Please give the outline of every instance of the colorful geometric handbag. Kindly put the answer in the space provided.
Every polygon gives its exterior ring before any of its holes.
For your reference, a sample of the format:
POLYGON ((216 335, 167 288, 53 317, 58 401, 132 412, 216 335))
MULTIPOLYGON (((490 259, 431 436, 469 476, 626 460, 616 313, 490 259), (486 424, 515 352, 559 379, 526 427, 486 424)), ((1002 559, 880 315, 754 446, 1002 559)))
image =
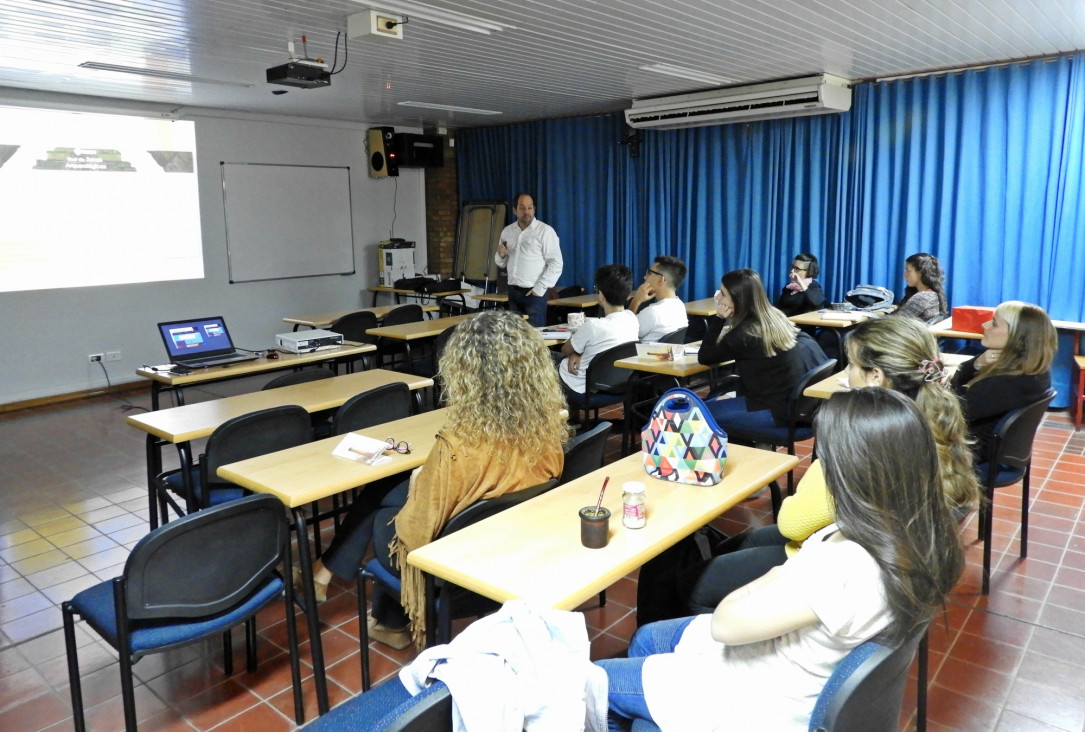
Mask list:
POLYGON ((646 472, 654 477, 691 485, 714 485, 722 479, 727 450, 727 434, 718 427, 704 402, 692 391, 682 388, 674 388, 663 394, 653 409, 648 423, 642 432, 642 452, 646 472))

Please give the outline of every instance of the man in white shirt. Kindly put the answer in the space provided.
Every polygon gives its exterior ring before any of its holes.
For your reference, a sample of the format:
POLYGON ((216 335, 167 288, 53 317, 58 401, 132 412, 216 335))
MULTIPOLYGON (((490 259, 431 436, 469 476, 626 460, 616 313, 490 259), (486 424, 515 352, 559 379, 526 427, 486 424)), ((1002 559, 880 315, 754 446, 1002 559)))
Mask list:
POLYGON ((638 324, 636 316, 624 307, 632 288, 632 271, 624 265, 611 264, 602 266, 595 272, 595 294, 604 313, 604 318, 586 318, 584 324, 562 345, 562 354, 567 357, 559 363, 559 375, 568 398, 576 399, 576 395, 584 394, 586 386, 586 373, 591 360, 600 353, 612 347, 637 340, 638 324))
POLYGON ((508 270, 509 306, 512 311, 526 314, 534 327, 544 326, 546 321, 547 290, 555 286, 563 268, 559 238, 553 228, 535 218, 535 202, 531 194, 519 194, 516 200, 516 210, 517 221, 502 230, 499 244, 494 258, 497 266, 508 270))
POLYGON ((656 257, 653 265, 649 266, 644 276, 644 281, 635 292, 629 307, 631 311, 637 313, 639 324, 639 337, 642 342, 657 341, 675 331, 688 326, 688 316, 683 302, 677 297, 676 292, 684 281, 687 271, 685 264, 677 257, 664 255, 656 257))

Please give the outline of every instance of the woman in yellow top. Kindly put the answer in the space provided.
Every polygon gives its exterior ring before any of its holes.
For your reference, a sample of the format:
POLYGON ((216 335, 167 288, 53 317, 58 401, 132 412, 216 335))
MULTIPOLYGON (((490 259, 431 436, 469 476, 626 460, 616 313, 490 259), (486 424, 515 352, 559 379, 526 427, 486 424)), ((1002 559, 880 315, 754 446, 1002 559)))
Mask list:
POLYGON ((423 638, 426 624, 423 580, 420 572, 405 562, 406 553, 432 541, 451 518, 480 499, 488 499, 543 483, 562 474, 564 458, 563 447, 568 437, 565 403, 549 353, 536 330, 519 316, 503 310, 477 314, 457 326, 441 357, 438 376, 448 411, 446 421, 426 462, 376 503, 365 501, 365 487, 321 560, 314 565, 314 579, 322 590, 333 573, 347 580, 354 575, 371 538, 375 556, 389 571, 402 577, 400 599, 376 593, 368 623, 370 637, 395 648, 406 648, 413 639, 423 638))
MULTIPOLYGON (((923 323, 910 317, 865 320, 849 332, 846 343, 849 364, 846 375, 850 387, 881 386, 895 390, 914 400, 932 429, 938 452, 943 493, 955 516, 960 519, 979 502, 981 493, 972 465, 967 426, 959 400, 946 383, 946 376, 935 339, 923 323)), ((709 561, 694 585, 689 598, 690 610, 695 613, 710 612, 732 591, 756 579, 794 554, 808 536, 831 523, 834 517, 820 462, 815 460, 807 470, 793 495, 783 501, 776 525, 756 529, 744 535, 734 551, 715 557, 709 561)))

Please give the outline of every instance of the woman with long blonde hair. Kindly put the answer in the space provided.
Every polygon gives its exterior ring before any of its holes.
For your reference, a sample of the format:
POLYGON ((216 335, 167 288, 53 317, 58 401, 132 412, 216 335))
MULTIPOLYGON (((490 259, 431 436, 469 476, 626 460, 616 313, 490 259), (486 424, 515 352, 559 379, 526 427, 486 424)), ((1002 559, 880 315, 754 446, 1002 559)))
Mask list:
POLYGON ((959 366, 952 381, 953 387, 963 400, 966 418, 976 443, 974 451, 979 460, 986 459, 986 446, 994 426, 1004 414, 1040 399, 1051 385, 1050 368, 1057 349, 1057 333, 1047 313, 1039 306, 1019 301, 1007 301, 997 307, 991 320, 983 324, 983 336, 980 344, 988 350, 959 366))
POLYGON ((426 462, 405 481, 382 496, 368 499, 364 487, 323 558, 313 566, 318 591, 334 574, 346 580, 354 576, 372 537, 375 556, 390 572, 402 576, 400 599, 376 593, 368 624, 370 637, 395 648, 406 648, 413 639, 424 637, 425 625, 423 579, 405 560, 407 553, 434 540, 448 520, 477 501, 534 486, 561 475, 564 460, 563 447, 568 437, 564 400, 551 359, 537 331, 518 315, 506 311, 483 312, 460 323, 447 343, 438 368, 448 415, 426 462))

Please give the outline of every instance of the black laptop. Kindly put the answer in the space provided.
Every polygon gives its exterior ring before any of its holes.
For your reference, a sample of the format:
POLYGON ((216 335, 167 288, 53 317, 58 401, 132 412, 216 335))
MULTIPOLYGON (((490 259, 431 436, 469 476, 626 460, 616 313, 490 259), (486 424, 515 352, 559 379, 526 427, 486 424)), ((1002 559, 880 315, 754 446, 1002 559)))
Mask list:
POLYGON ((223 317, 210 317, 206 318, 159 323, 158 327, 172 363, 190 368, 201 368, 254 360, 258 357, 251 353, 236 350, 232 342, 223 317))

